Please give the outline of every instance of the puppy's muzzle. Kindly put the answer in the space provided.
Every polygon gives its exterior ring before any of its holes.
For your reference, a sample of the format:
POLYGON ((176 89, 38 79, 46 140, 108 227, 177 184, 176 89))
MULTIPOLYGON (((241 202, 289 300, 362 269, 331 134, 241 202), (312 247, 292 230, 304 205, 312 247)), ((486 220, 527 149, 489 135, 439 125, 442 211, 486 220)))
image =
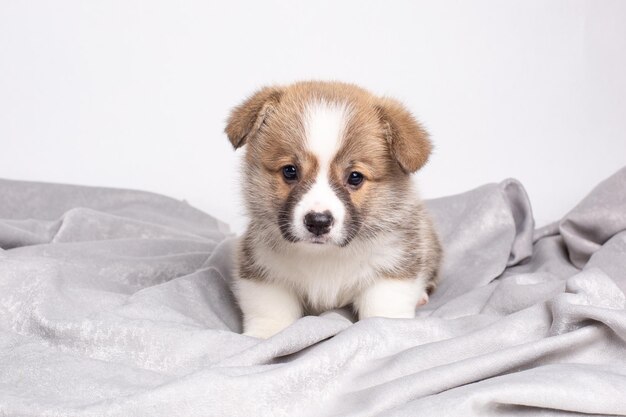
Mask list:
POLYGON ((334 222, 334 218, 329 210, 322 212, 316 212, 312 211, 306 214, 304 218, 304 224, 309 232, 313 233, 314 235, 319 236, 329 233, 334 222))

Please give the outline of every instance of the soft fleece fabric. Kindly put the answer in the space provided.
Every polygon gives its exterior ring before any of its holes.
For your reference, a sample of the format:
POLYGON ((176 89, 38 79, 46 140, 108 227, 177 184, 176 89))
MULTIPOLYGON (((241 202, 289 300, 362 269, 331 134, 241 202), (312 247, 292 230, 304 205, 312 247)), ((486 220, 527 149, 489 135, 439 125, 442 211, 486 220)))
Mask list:
POLYGON ((415 319, 370 319, 355 323, 347 310, 331 311, 319 317, 305 317, 268 341, 242 336, 240 314, 229 288, 233 240, 224 224, 182 202, 146 192, 0 180, 0 414, 10 416, 428 416, 573 415, 578 413, 626 415, 626 167, 602 183, 560 221, 535 231, 530 204, 522 186, 515 180, 486 185, 466 193, 428 202, 444 244, 445 256, 441 284, 428 305, 418 308, 415 319))

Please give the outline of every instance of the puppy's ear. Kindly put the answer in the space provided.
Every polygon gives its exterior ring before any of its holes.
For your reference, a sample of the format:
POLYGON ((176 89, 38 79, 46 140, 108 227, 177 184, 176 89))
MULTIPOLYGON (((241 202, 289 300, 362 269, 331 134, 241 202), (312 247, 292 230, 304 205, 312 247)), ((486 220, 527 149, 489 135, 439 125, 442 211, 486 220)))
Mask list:
POLYGON ((405 173, 413 173, 422 167, 427 161, 432 149, 432 145, 429 139, 429 135, 426 131, 403 105, 395 100, 387 98, 382 98, 376 106, 383 124, 392 155, 405 173))
POLYGON ((278 102, 282 93, 282 89, 275 87, 265 87, 255 93, 241 104, 233 109, 228 119, 225 131, 229 140, 235 149, 242 146, 257 133, 267 116, 278 102))

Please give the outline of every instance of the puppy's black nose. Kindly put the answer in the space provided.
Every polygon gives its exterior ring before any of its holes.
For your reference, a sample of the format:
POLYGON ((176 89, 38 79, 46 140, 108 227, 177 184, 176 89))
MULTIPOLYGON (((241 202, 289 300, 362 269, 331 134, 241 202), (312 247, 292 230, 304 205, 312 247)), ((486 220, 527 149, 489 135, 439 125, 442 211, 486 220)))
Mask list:
POLYGON ((304 219, 304 223, 307 229, 312 233, 318 236, 325 234, 329 232, 334 220, 330 211, 326 211, 322 212, 310 212, 305 215, 304 219))

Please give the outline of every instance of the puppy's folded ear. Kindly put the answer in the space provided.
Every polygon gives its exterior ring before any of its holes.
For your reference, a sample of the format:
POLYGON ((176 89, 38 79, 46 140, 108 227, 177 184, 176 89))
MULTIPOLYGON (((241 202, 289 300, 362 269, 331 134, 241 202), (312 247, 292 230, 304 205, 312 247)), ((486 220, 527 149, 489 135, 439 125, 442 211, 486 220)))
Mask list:
POLYGON ((233 109, 228 119, 225 131, 229 140, 235 149, 239 148, 256 135, 263 123, 265 119, 271 111, 273 106, 277 104, 282 94, 282 89, 275 87, 265 87, 255 93, 241 104, 233 109))
POLYGON ((395 100, 387 98, 382 98, 376 106, 385 129, 388 143, 389 143, 392 155, 405 173, 413 173, 422 167, 427 161, 432 149, 432 145, 429 139, 429 135, 426 131, 403 105, 395 100))

